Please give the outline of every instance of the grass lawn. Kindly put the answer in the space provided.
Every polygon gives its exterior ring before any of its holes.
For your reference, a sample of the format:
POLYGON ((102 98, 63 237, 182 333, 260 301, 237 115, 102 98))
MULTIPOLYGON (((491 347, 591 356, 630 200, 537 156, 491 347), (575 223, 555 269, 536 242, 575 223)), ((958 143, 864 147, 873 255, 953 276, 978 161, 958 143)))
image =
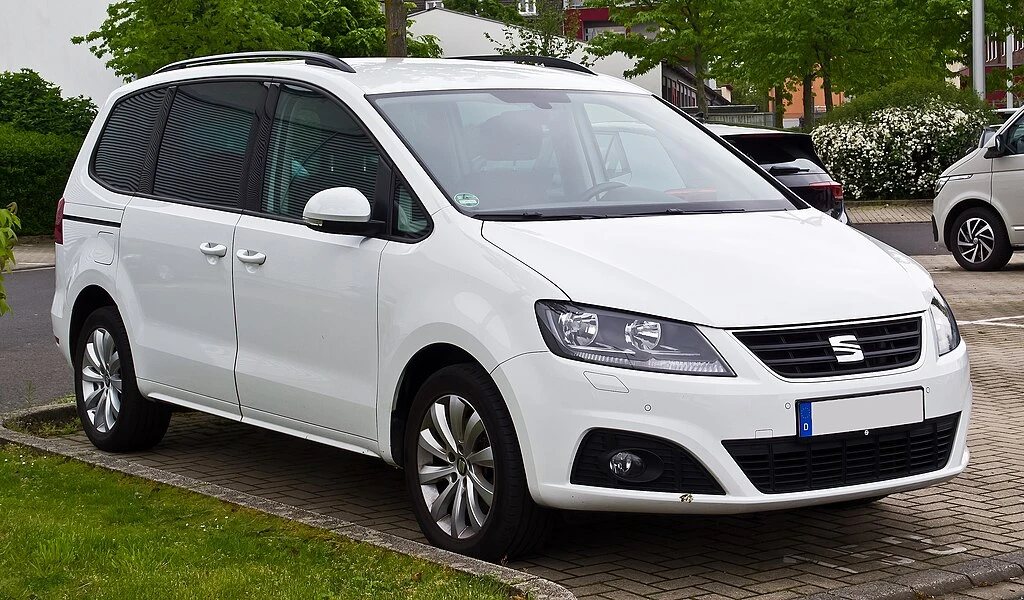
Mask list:
POLYGON ((296 598, 317 600, 343 598, 448 599, 455 598, 510 599, 510 589, 496 581, 470 577, 457 572, 183 490, 109 472, 60 457, 41 455, 20 446, 0 445, 0 598, 28 599, 73 598, 124 600, 137 599, 179 599, 296 598))

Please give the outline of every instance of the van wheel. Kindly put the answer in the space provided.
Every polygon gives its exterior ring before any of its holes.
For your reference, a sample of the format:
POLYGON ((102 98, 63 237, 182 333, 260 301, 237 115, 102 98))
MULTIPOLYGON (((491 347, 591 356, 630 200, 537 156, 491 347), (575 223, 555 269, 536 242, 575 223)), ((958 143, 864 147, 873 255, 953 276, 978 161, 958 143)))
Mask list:
POLYGON ((497 388, 486 372, 476 365, 456 365, 442 369, 426 380, 414 399, 406 426, 404 452, 405 478, 417 520, 426 538, 434 545, 451 551, 491 561, 515 557, 538 547, 547 537, 551 521, 549 511, 535 504, 528 490, 521 452, 509 412, 497 388))
POLYGON ((147 450, 159 443, 168 428, 171 412, 170 407, 144 399, 138 391, 132 357, 126 330, 119 314, 113 307, 102 307, 87 317, 79 336, 74 358, 77 410, 87 436, 98 449, 111 452, 121 452, 147 450))
POLYGON ((988 208, 976 207, 967 210, 958 217, 953 227, 952 254, 963 269, 974 271, 995 271, 1005 266, 1012 255, 1012 250, 1004 224, 997 214, 988 208))

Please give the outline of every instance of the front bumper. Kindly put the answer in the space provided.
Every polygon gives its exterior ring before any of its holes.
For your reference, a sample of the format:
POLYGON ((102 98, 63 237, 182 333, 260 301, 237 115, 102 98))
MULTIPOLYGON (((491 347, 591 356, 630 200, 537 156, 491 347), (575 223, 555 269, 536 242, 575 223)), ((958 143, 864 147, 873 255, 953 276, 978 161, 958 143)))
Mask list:
POLYGON ((563 359, 548 353, 529 353, 502 363, 492 374, 512 413, 523 452, 530 490, 537 503, 553 508, 604 511, 668 513, 736 513, 778 509, 851 500, 926 487, 952 478, 964 470, 969 459, 966 441, 972 397, 966 344, 939 359, 930 331, 924 335, 922 357, 916 365, 895 371, 798 381, 784 380, 768 369, 727 331, 701 328, 738 375, 733 378, 682 376, 611 368, 563 359), (961 413, 948 462, 942 469, 912 476, 833 488, 786 493, 763 493, 756 488, 723 445, 725 440, 797 436, 796 401, 876 394, 913 388, 924 390, 924 419, 961 413), (654 492, 570 484, 574 458, 586 433, 598 428, 632 432, 667 440, 687 450, 707 469, 724 491, 724 495, 654 492))

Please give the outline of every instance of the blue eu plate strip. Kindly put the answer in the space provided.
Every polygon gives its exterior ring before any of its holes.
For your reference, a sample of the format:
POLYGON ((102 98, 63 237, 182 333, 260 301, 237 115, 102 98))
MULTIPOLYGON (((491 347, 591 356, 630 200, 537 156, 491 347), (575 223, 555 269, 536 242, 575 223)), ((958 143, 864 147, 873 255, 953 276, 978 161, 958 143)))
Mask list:
POLYGON ((812 418, 812 403, 808 402, 798 403, 798 425, 799 437, 809 437, 813 435, 812 418))

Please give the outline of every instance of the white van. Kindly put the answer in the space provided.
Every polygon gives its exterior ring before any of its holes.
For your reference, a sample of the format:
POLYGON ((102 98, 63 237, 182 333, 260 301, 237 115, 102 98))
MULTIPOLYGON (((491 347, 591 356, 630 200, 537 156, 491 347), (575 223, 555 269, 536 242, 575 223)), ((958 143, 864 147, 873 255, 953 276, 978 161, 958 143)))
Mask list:
POLYGON ((1024 109, 1019 109, 1003 126, 980 147, 961 159, 944 171, 937 181, 932 220, 935 240, 948 248, 961 266, 966 270, 987 271, 999 270, 1007 264, 1014 250, 1024 250, 1024 109))
POLYGON ((53 327, 59 348, 74 368, 79 415, 93 444, 107 451, 139 451, 159 443, 175 405, 190 408, 373 456, 403 468, 417 519, 431 543, 492 561, 528 551, 544 538, 553 509, 679 513, 736 513, 873 499, 950 480, 965 468, 971 397, 968 354, 948 305, 917 263, 809 206, 739 151, 666 103, 633 85, 560 60, 498 57, 468 60, 352 59, 305 53, 258 53, 190 60, 124 86, 110 97, 87 138, 59 207, 53 327))

